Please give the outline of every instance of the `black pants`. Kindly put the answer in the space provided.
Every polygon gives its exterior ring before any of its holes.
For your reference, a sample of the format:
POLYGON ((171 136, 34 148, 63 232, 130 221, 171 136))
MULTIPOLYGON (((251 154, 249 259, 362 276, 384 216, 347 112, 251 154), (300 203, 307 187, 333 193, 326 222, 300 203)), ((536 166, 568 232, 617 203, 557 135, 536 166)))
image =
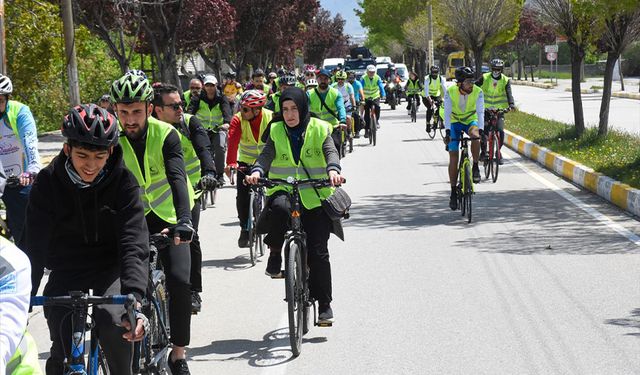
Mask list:
POLYGON ((5 205, 9 229, 17 246, 21 247, 25 246, 23 237, 27 203, 31 189, 31 185, 14 187, 10 186, 6 187, 2 196, 2 199, 5 205))
MULTIPOLYGON (((170 296, 169 301, 169 306, 171 341, 175 346, 187 346, 190 341, 191 301, 191 286, 190 282, 191 270, 191 256, 188 244, 182 244, 176 245, 172 244, 167 248, 160 250, 159 255, 167 279, 167 288, 170 296)), ((158 233, 163 229, 172 225, 162 220, 151 211, 146 217, 149 230, 150 233, 158 233)))
MULTIPOLYGON (((331 221, 322 208, 320 207, 311 210, 303 209, 301 217, 303 228, 307 236, 306 244, 308 257, 307 261, 309 268, 309 283, 311 296, 320 303, 328 303, 332 301, 332 288, 330 258, 327 245, 332 225, 331 221)), ((286 193, 276 193, 267 200, 268 213, 265 218, 268 222, 268 233, 264 241, 270 248, 277 249, 281 248, 284 242, 284 236, 290 225, 290 209, 291 205, 289 197, 286 193)))
POLYGON ((198 292, 202 292, 202 276, 201 272, 202 262, 202 252, 198 232, 199 223, 201 207, 201 203, 199 199, 196 199, 191 213, 193 226, 196 231, 192 241, 190 244, 191 266, 190 275, 191 291, 198 292))
POLYGON ((411 109, 411 103, 410 98, 413 97, 416 103, 416 108, 419 108, 421 100, 421 96, 422 95, 418 94, 407 95, 407 105, 406 109, 409 110, 411 109))
POLYGON ((223 176, 227 147, 227 132, 220 130, 217 132, 207 131, 210 141, 210 151, 216 168, 217 176, 223 176))
POLYGON ((365 101, 365 121, 366 125, 365 129, 369 131, 370 121, 369 117, 370 115, 370 108, 372 104, 375 108, 376 112, 376 118, 379 122, 380 115, 380 111, 379 98, 378 99, 365 101))
MULTIPOLYGON (((126 332, 124 328, 118 326, 125 311, 124 307, 120 305, 101 305, 93 308, 93 316, 101 346, 106 356, 111 374, 132 374, 132 368, 133 345, 121 337, 126 332)), ((93 295, 107 295, 120 294, 119 267, 111 267, 107 270, 86 270, 79 274, 74 274, 72 280, 67 272, 52 271, 44 291, 44 296, 57 296, 68 295, 69 291, 82 291, 87 292, 93 288, 93 295)), ((46 306, 44 312, 48 324, 52 345, 50 351, 50 357, 46 363, 46 375, 62 375, 64 371, 63 360, 71 357, 71 317, 70 310, 64 307, 52 307, 46 306)))
POLYGON ((334 142, 334 144, 340 155, 340 152, 342 144, 342 132, 340 131, 340 127, 338 127, 333 130, 331 136, 334 142))
POLYGON ((352 115, 353 117, 354 125, 354 129, 355 133, 356 133, 360 132, 363 128, 363 124, 360 117, 359 112, 358 110, 355 110, 352 115))
MULTIPOLYGON (((434 115, 434 111, 433 107, 426 104, 425 104, 427 107, 427 122, 430 122, 433 115, 434 115)), ((430 99, 436 103, 440 103, 440 98, 438 97, 431 96, 430 99)), ((441 106, 438 104, 437 104, 440 108, 440 110, 442 110, 441 106)))
MULTIPOLYGON (((246 230, 248 227, 249 214, 250 198, 250 190, 249 186, 244 183, 244 179, 246 175, 246 172, 241 170, 244 168, 238 168, 237 173, 236 183, 237 187, 236 204, 237 212, 240 225, 242 230, 246 230)), ((247 163, 239 162, 239 167, 245 167, 247 172, 250 171, 250 167, 247 163)))

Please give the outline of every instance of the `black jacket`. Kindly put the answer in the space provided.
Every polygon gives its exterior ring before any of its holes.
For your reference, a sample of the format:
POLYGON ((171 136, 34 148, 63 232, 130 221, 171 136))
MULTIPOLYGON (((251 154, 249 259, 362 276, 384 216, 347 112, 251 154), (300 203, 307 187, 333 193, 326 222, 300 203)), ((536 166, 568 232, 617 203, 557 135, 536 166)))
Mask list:
POLYGON ((233 115, 233 111, 231 107, 229 102, 224 95, 222 95, 220 88, 217 88, 215 96, 213 100, 209 100, 206 93, 204 89, 200 92, 200 96, 191 96, 189 105, 187 109, 186 108, 186 112, 195 116, 199 109, 200 101, 203 101, 208 104, 210 108, 220 105, 220 109, 222 113, 223 119, 223 124, 228 124, 231 122, 233 115))
POLYGON ((106 165, 107 173, 100 182, 94 186, 83 189, 77 188, 70 179, 65 168, 67 156, 62 152, 45 168, 38 174, 31 191, 27 208, 25 246, 32 265, 32 295, 37 292, 45 266, 63 278, 67 275, 71 281, 75 272, 87 275, 91 270, 100 271, 119 266, 122 294, 133 293, 138 301, 145 293, 148 277, 149 237, 142 203, 140 199, 140 188, 133 174, 123 166, 122 147, 116 146, 106 165))

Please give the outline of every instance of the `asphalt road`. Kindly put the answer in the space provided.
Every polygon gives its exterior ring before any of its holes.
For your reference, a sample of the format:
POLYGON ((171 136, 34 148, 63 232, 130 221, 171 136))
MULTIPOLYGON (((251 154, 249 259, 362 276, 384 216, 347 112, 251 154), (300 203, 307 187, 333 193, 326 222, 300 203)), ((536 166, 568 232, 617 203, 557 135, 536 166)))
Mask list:
MULTIPOLYGON (((203 312, 193 318, 189 362, 192 374, 627 374, 640 372, 640 272, 639 223, 597 197, 579 189, 510 151, 505 151, 506 160, 497 183, 483 182, 475 188, 474 221, 470 224, 448 207, 447 157, 441 139, 427 140, 424 131, 424 112, 419 112, 420 123, 411 125, 405 111, 383 109, 378 147, 367 146, 364 138, 356 141, 355 151, 343 161, 343 172, 349 181, 345 187, 353 199, 352 218, 345 222, 346 243, 332 237, 329 245, 332 262, 335 323, 332 328, 312 328, 304 340, 301 357, 292 358, 288 343, 284 283, 265 277, 266 256, 251 268, 246 249, 237 248, 238 224, 235 211, 235 192, 231 186, 221 189, 216 206, 203 212, 200 230, 204 251, 203 271, 205 288, 203 312)), ((38 341, 42 363, 47 356, 48 334, 41 311, 34 313, 29 328, 38 341)))

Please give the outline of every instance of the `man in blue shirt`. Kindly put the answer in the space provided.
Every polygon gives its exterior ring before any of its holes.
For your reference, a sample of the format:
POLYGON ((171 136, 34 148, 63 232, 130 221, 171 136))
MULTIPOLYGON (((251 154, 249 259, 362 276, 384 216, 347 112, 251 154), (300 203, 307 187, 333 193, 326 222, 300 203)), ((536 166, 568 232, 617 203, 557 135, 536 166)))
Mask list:
POLYGON ((359 133, 362 128, 361 118, 361 114, 364 109, 363 105, 364 97, 363 87, 360 81, 355 79, 355 72, 348 72, 348 81, 353 87, 355 103, 356 103, 356 108, 354 108, 353 114, 355 134, 355 138, 361 137, 359 133))

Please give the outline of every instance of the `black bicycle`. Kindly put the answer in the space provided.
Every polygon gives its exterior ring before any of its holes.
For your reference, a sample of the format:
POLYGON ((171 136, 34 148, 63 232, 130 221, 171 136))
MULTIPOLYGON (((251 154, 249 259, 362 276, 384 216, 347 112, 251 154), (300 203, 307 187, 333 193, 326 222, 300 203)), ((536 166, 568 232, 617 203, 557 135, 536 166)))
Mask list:
POLYGON ((369 109, 369 143, 376 147, 377 137, 377 133, 378 123, 376 109, 374 100, 370 99, 366 99, 365 104, 369 109))
POLYGON ((460 208, 462 216, 466 215, 469 223, 472 221, 472 198, 474 194, 474 188, 472 174, 472 164, 469 158, 468 147, 468 142, 481 139, 478 137, 466 137, 461 133, 459 134, 460 146, 460 151, 458 171, 459 176, 457 186, 458 207, 460 208))
POLYGON ((283 246, 285 257, 285 292, 288 309, 289 335, 291 348, 294 356, 298 357, 301 351, 302 337, 309 331, 309 308, 313 306, 314 326, 328 327, 332 326, 332 322, 321 322, 317 320, 315 300, 310 295, 308 280, 309 274, 307 263, 306 235, 302 227, 301 214, 302 209, 299 189, 304 186, 311 186, 315 188, 319 188, 331 186, 331 182, 327 179, 318 179, 298 180, 290 176, 287 180, 260 178, 257 186, 272 187, 285 184, 293 189, 290 195, 291 205, 291 228, 286 234, 283 246))
POLYGON ((264 255, 264 246, 263 239, 264 235, 258 233, 256 226, 265 204, 265 194, 264 187, 261 186, 251 185, 249 212, 248 226, 249 238, 250 257, 252 265, 255 265, 257 257, 264 255))
POLYGON ((196 192, 200 192, 200 197, 199 197, 201 205, 201 211, 207 210, 209 202, 213 207, 215 204, 217 193, 218 186, 217 181, 212 188, 208 188, 206 189, 198 185, 196 192))
POLYGON ((125 305, 126 314, 132 330, 136 328, 135 307, 135 298, 132 294, 127 295, 93 296, 81 291, 70 291, 69 295, 52 297, 42 296, 31 297, 31 306, 54 306, 65 307, 70 310, 72 331, 70 351, 64 355, 70 355, 70 358, 65 358, 64 364, 65 368, 64 375, 109 374, 109 369, 106 358, 100 344, 94 321, 88 311, 90 306, 107 305, 125 305), (87 364, 85 360, 85 343, 87 330, 91 331, 90 346, 90 351, 87 364))
POLYGON ((417 120, 417 100, 418 100, 416 95, 408 95, 408 97, 410 101, 410 110, 411 122, 416 122, 417 120))

